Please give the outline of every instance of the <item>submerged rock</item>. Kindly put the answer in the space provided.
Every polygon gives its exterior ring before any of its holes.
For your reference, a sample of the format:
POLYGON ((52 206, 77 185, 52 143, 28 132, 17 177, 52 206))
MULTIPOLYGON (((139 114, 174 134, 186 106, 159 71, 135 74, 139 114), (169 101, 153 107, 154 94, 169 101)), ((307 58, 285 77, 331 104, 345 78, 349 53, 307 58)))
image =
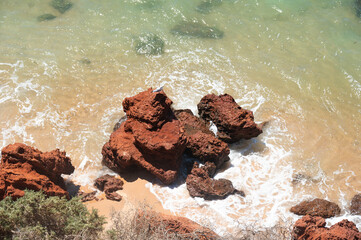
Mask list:
POLYGON ((355 0, 356 15, 361 18, 361 0, 355 0))
POLYGON ((350 239, 357 240, 361 239, 361 234, 354 223, 349 221, 345 219, 333 225, 329 228, 325 227, 326 225, 325 219, 321 217, 307 215, 298 220, 293 227, 293 231, 292 235, 294 240, 326 240, 330 239, 339 240, 348 240, 350 239))
POLYGON ((37 21, 41 22, 44 21, 48 21, 52 20, 56 18, 57 17, 51 14, 44 14, 42 15, 41 15, 37 17, 37 21))
POLYGON ((127 119, 116 131, 111 134, 110 139, 103 147, 102 153, 103 155, 103 164, 113 170, 118 172, 131 171, 134 166, 140 167, 145 169, 159 179, 165 184, 170 184, 176 179, 180 166, 181 158, 186 146, 186 138, 184 134, 184 130, 180 123, 175 117, 171 107, 172 102, 163 91, 155 92, 150 89, 140 93, 135 96, 127 98, 123 101, 123 108, 127 115, 127 119))
POLYGON ((91 64, 91 60, 87 58, 83 58, 79 60, 79 62, 86 65, 90 65, 91 64))
POLYGON ((63 14, 64 13, 70 9, 73 5, 69 0, 52 0, 50 4, 52 7, 58 11, 63 14))
POLYGON ((212 121, 217 127, 218 132, 217 133, 218 138, 228 143, 233 143, 238 141, 241 139, 249 139, 257 136, 262 133, 262 128, 254 122, 254 117, 252 111, 241 108, 235 101, 231 95, 225 94, 218 96, 214 94, 208 94, 202 98, 200 102, 197 106, 199 116, 207 121, 212 121))
POLYGON ((182 124, 185 130, 185 134, 187 138, 187 145, 186 150, 189 154, 198 159, 203 163, 207 162, 211 162, 215 163, 218 168, 225 162, 229 160, 229 156, 230 150, 227 144, 220 140, 216 138, 214 133, 209 130, 209 125, 204 120, 194 116, 191 110, 187 109, 183 110, 177 110, 174 112, 177 118, 182 124))
POLYGON ((208 165, 201 167, 199 167, 198 163, 195 163, 191 172, 187 177, 186 181, 186 185, 189 192, 190 196, 195 197, 201 197, 207 200, 223 199, 232 194, 240 194, 241 196, 245 196, 243 192, 235 189, 231 181, 226 179, 218 179, 216 180, 211 178, 210 176, 214 175, 215 166, 213 163, 205 163, 208 165), (211 164, 214 165, 212 168, 211 164))
POLYGON ((356 215, 361 215, 361 194, 356 194, 353 198, 351 202, 351 206, 350 207, 351 214, 356 215))
POLYGON ((118 122, 114 125, 113 129, 113 132, 120 128, 121 124, 125 122, 127 120, 127 116, 126 115, 122 117, 118 120, 118 122))
POLYGON ((135 49, 137 54, 142 55, 159 55, 164 53, 164 41, 159 37, 153 34, 146 34, 148 35, 140 36, 136 42, 135 49))
POLYGON ((100 190, 100 191, 104 191, 107 199, 115 201, 121 201, 122 197, 122 196, 115 192, 123 189, 124 182, 120 179, 115 178, 114 176, 111 176, 108 174, 105 175, 100 177, 95 180, 94 186, 100 190))
POLYGON ((196 11, 206 14, 210 13, 213 9, 221 5, 222 4, 222 0, 204 0, 196 7, 196 11))
POLYGON ((297 205, 292 207, 290 211, 298 215, 304 215, 319 216, 324 218, 328 218, 336 216, 340 214, 341 210, 339 206, 335 203, 325 200, 316 198, 316 199, 309 201, 304 201, 297 205))
POLYGON ((171 33, 177 35, 194 37, 199 38, 209 38, 218 39, 223 38, 224 32, 215 27, 210 27, 206 25, 201 23, 187 22, 182 22, 177 25, 171 29, 171 33))
POLYGON ((36 149, 21 143, 15 143, 7 146, 2 149, 2 156, 0 168, 0 199, 10 196, 14 199, 24 196, 24 190, 27 189, 37 191, 42 191, 49 196, 65 196, 69 199, 69 194, 66 190, 64 180, 61 175, 73 173, 74 168, 69 157, 66 157, 66 152, 61 152, 57 149, 50 152, 42 152, 36 149))

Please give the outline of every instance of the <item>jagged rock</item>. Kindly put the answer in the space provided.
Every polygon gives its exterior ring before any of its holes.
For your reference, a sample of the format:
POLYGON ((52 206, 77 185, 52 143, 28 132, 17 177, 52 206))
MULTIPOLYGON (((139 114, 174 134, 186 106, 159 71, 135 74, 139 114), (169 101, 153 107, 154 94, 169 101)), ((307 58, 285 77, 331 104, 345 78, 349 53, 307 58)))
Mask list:
POLYGON ((69 10, 73 5, 69 0, 52 0, 50 4, 51 6, 62 14, 69 10))
POLYGON ((222 4, 222 0, 203 0, 196 8, 197 11, 201 13, 207 14, 209 13, 215 8, 221 5, 222 4))
POLYGON ((290 211, 298 215, 304 215, 319 216, 324 218, 328 218, 333 217, 340 214, 341 210, 337 204, 326 200, 316 198, 316 199, 309 201, 304 201, 297 205, 292 207, 290 211))
POLYGON ((122 197, 122 196, 115 192, 123 189, 124 182, 122 180, 108 174, 105 175, 100 177, 95 180, 94 186, 100 190, 105 192, 105 195, 107 199, 115 201, 121 201, 122 197))
POLYGON ((171 33, 175 35, 187 36, 199 38, 208 38, 219 39, 223 38, 224 32, 215 27, 210 27, 206 25, 201 23, 189 22, 182 22, 177 25, 171 29, 171 33))
POLYGON ((217 135, 220 139, 228 143, 238 142, 241 139, 249 139, 257 136, 262 133, 261 127, 257 125, 254 121, 254 117, 252 111, 241 108, 235 101, 232 96, 226 94, 218 96, 214 94, 208 94, 202 98, 200 102, 197 106, 199 116, 207 121, 212 121, 216 125, 218 130, 217 135))
POLYGON ((190 196, 195 197, 201 197, 207 200, 223 199, 227 197, 228 195, 233 194, 239 194, 244 197, 244 193, 235 189, 231 181, 226 179, 219 179, 215 180, 210 178, 211 170, 208 166, 204 167, 199 167, 198 163, 195 163, 191 172, 187 177, 186 181, 186 185, 189 192, 190 196))
POLYGON ((135 49, 137 54, 142 55, 160 55, 164 53, 164 41, 159 37, 153 34, 148 34, 146 35, 140 36, 136 41, 135 49))
POLYGON ((196 223, 187 218, 183 217, 174 216, 163 214, 157 212, 151 211, 143 212, 145 211, 139 211, 137 217, 137 227, 142 231, 141 227, 147 226, 147 230, 152 233, 157 233, 157 231, 166 231, 171 234, 175 234, 182 237, 179 239, 200 240, 211 240, 222 239, 216 233, 211 230, 196 223))
POLYGON ((61 176, 61 174, 71 174, 74 170, 69 157, 66 157, 66 153, 57 149, 50 152, 42 152, 36 149, 21 143, 15 143, 7 146, 2 149, 2 156, 0 168, 0 199, 10 196, 14 199, 24 196, 24 190, 27 189, 37 191, 43 190, 42 191, 49 196, 65 196, 69 198, 69 194, 66 190, 64 180, 61 176))
POLYGON ((165 184, 170 184, 176 179, 180 164, 181 156, 185 150, 186 142, 186 138, 184 135, 184 130, 180 123, 175 117, 171 107, 172 101, 167 97, 163 91, 155 92, 151 89, 140 93, 133 97, 126 98, 123 102, 123 108, 127 116, 127 120, 121 125, 119 129, 112 133, 109 142, 105 144, 102 151, 103 157, 103 164, 118 172, 127 171, 134 166, 142 167, 158 178, 165 184))
POLYGON ((39 21, 39 22, 52 20, 56 18, 57 17, 51 14, 44 14, 42 15, 41 15, 37 17, 37 21, 39 21))
POLYGON ((293 239, 296 240, 331 240, 329 239, 336 240, 361 240, 361 234, 354 223, 349 221, 345 219, 333 225, 329 228, 325 227, 326 223, 322 217, 306 215, 297 221, 296 222, 293 229, 293 239))
POLYGON ((216 138, 214 133, 209 130, 209 125, 204 120, 194 116, 191 110, 186 109, 184 110, 178 110, 174 111, 177 118, 182 124, 185 130, 185 134, 187 138, 187 144, 186 151, 194 157, 199 159, 202 163, 209 162, 214 162, 218 168, 225 162, 229 160, 229 156, 230 150, 227 144, 220 140, 216 138))
POLYGON ((356 215, 361 215, 361 194, 356 194, 353 198, 351 202, 351 206, 350 207, 351 214, 356 215))
POLYGON ((98 201, 98 198, 96 197, 97 191, 89 192, 85 193, 87 192, 83 192, 81 190, 78 194, 78 195, 81 199, 82 202, 92 201, 94 200, 98 201))

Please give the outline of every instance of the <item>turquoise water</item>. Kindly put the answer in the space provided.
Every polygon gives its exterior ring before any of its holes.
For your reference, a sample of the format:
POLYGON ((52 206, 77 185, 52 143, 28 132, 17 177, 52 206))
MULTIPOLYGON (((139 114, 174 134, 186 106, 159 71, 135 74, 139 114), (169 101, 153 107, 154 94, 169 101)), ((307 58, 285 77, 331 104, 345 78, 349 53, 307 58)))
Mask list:
MULTIPOLYGON (((263 219, 262 226, 272 226, 281 219, 294 218, 288 212, 289 207, 300 200, 314 196, 327 198, 340 204, 345 211, 354 194, 361 191, 361 100, 361 19, 357 17, 354 1, 313 0, 277 1, 225 0, 199 13, 200 1, 181 0, 110 0, 106 1, 74 0, 72 8, 63 14, 53 9, 46 0, 0 0, 0 147, 18 141, 34 145, 42 150, 50 150, 57 147, 65 150, 78 168, 72 179, 84 184, 98 175, 101 168, 101 147, 107 140, 114 124, 122 115, 121 103, 124 98, 151 87, 163 86, 177 108, 190 108, 196 113, 196 105, 202 96, 212 92, 217 94, 226 93, 232 94, 239 104, 254 111, 256 122, 270 121, 264 133, 255 140, 241 142, 231 146, 231 167, 218 175, 232 180, 236 186, 246 192, 246 199, 229 198, 221 201, 208 202, 189 198, 184 185, 174 188, 161 187, 154 183, 148 186, 166 207, 177 213, 201 222, 200 208, 209 216, 210 224, 218 226, 225 223, 236 228, 238 223, 263 219), (202 24, 225 32, 220 39, 198 38, 171 34, 171 28, 184 21, 202 24), (139 36, 153 34, 164 40, 164 53, 156 56, 138 55, 135 50, 139 36), (301 173, 314 179, 292 184, 292 175, 301 173), (36 18, 47 12, 57 17, 53 20, 40 22, 36 18)), ((217 226, 219 233, 226 230, 217 226)))

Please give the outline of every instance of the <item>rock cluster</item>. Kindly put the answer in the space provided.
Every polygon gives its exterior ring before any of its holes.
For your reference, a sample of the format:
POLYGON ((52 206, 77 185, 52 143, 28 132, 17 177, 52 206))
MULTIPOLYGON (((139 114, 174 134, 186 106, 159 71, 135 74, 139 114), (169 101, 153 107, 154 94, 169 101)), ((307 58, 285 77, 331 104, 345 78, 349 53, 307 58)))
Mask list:
POLYGON ((36 149, 21 143, 15 143, 7 146, 2 149, 2 156, 0 168, 0 199, 10 196, 14 199, 24 196, 24 190, 27 189, 37 191, 42 191, 49 196, 65 196, 69 198, 68 192, 66 191, 64 179, 62 178, 61 174, 73 174, 74 168, 69 157, 66 157, 66 153, 57 149, 50 152, 42 152, 36 149))
POLYGON ((354 223, 349 221, 345 219, 333 225, 329 228, 325 227, 326 223, 322 217, 307 215, 297 221, 296 222, 293 229, 293 240, 327 240, 331 239, 338 240, 348 240, 350 239, 357 240, 361 239, 361 234, 354 223))
POLYGON ((316 198, 310 201, 304 201, 297 205, 292 207, 290 211, 298 215, 304 215, 319 216, 324 218, 328 218, 333 217, 340 214, 341 210, 339 206, 335 203, 325 200, 316 198))
POLYGON ((100 190, 105 192, 105 195, 107 199, 115 201, 120 201, 122 200, 122 196, 115 192, 123 189, 124 182, 122 180, 108 174, 105 175, 100 177, 95 180, 94 186, 100 190))

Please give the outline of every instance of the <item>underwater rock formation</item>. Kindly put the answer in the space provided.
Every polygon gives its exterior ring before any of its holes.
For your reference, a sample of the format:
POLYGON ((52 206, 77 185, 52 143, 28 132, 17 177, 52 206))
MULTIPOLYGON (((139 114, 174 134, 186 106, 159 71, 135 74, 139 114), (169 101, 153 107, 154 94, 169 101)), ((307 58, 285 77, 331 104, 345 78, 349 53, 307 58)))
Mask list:
POLYGON ((153 34, 148 34, 146 35, 140 36, 136 41, 135 50, 137 54, 142 55, 159 55, 164 53, 164 41, 159 37, 153 34))
POLYGON ((304 215, 319 216, 324 218, 328 218, 336 216, 340 214, 341 210, 339 206, 335 203, 322 199, 320 199, 316 198, 316 199, 309 201, 304 201, 297 205, 293 207, 289 210, 297 215, 304 215))
POLYGON ((42 191, 49 196, 65 196, 69 199, 69 194, 66 190, 64 180, 61 175, 73 173, 74 168, 69 157, 66 157, 66 153, 62 152, 58 149, 48 152, 42 152, 36 149, 21 143, 15 143, 7 146, 2 149, 2 156, 0 168, 0 199, 10 196, 14 199, 24 196, 24 190, 27 189, 37 191, 42 191))
POLYGON ((221 5, 222 4, 222 0, 204 0, 196 7, 196 11, 197 11, 201 13, 206 14, 210 13, 213 9, 221 5))
POLYGON ((181 22, 175 26, 171 29, 171 33, 175 35, 186 36, 194 37, 199 38, 209 38, 218 39, 223 38, 224 32, 215 27, 210 27, 206 25, 201 23, 189 22, 181 22))
POLYGON ((176 179, 180 166, 181 158, 186 146, 186 138, 184 134, 184 130, 180 123, 176 118, 171 108, 172 101, 166 95, 164 91, 154 92, 150 89, 140 93, 135 96, 127 98, 123 101, 123 107, 128 119, 119 126, 121 127, 111 134, 109 142, 104 145, 102 150, 103 158, 103 164, 113 170, 118 172, 129 171, 135 166, 143 168, 158 178, 165 184, 170 184, 176 179))
POLYGON ((214 94, 208 94, 201 99, 200 103, 197 104, 198 109, 198 113, 200 117, 207 121, 212 121, 216 125, 218 130, 217 134, 218 138, 228 143, 233 143, 238 141, 241 139, 249 139, 257 136, 262 133, 262 127, 258 125, 254 122, 254 117, 252 111, 241 108, 235 101, 231 95, 225 94, 218 96, 214 94))
POLYGON ((57 17, 51 14, 44 14, 42 15, 41 15, 37 17, 37 21, 41 22, 45 21, 49 21, 54 19, 57 17))
POLYGON ((70 8, 74 5, 68 0, 52 0, 50 4, 51 6, 62 14, 69 10, 70 10, 70 8))
POLYGON ((356 15, 361 18, 361 0, 355 0, 356 15))
POLYGON ((214 164, 208 162, 206 166, 199 167, 199 163, 195 163, 191 172, 187 177, 186 182, 187 188, 191 197, 201 197, 207 200, 223 199, 232 194, 240 194, 241 196, 245 196, 243 192, 235 189, 231 181, 226 179, 218 179, 216 180, 211 178, 212 175, 214 175, 214 170, 215 166, 211 166, 208 164, 214 164))
POLYGON ((214 133, 209 129, 209 125, 204 120, 194 116, 191 110, 186 109, 184 110, 175 110, 174 112, 177 118, 182 124, 185 130, 185 134, 187 138, 186 152, 192 156, 198 159, 203 163, 207 162, 211 162, 215 163, 218 168, 225 162, 229 160, 229 156, 230 150, 227 144, 220 140, 216 138, 214 133))
POLYGON ((325 219, 321 217, 315 216, 311 216, 307 215, 296 221, 296 222, 293 228, 293 240, 327 240, 331 239, 338 240, 348 240, 350 239, 357 240, 361 239, 361 234, 354 223, 349 221, 345 219, 333 225, 329 228, 325 227, 326 225, 325 219))
POLYGON ((351 202, 351 206, 350 207, 351 214, 356 215, 361 215, 361 194, 356 194, 353 198, 351 202))

